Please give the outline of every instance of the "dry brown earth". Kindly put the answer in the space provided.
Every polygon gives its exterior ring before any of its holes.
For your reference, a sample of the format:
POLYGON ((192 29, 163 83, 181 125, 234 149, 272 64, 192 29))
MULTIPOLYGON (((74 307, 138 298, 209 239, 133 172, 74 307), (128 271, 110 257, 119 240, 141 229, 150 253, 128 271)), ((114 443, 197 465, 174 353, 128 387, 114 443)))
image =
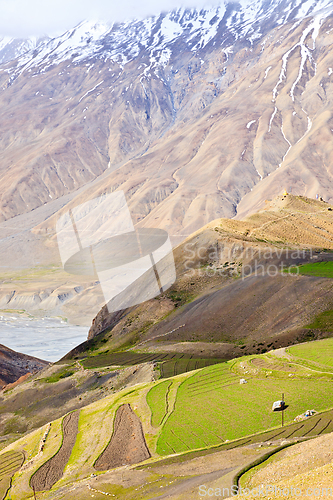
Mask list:
MULTIPOLYGON (((265 209, 244 220, 217 219, 194 233, 174 249, 177 272, 177 281, 176 288, 191 295, 201 294, 215 286, 220 286, 239 272, 249 273, 249 266, 257 260, 258 264, 280 265, 282 260, 286 266, 304 261, 301 251, 299 260, 292 257, 296 254, 281 252, 284 247, 296 247, 318 249, 333 249, 332 207, 326 203, 311 199, 289 195, 278 197, 267 203, 265 209)), ((10 236, 0 241, 0 253, 1 261, 5 267, 10 267, 12 261, 17 266, 30 267, 30 269, 20 270, 5 273, 0 276, 0 309, 24 309, 34 315, 43 314, 62 315, 75 323, 90 326, 95 317, 91 335, 118 321, 117 315, 110 319, 109 314, 98 314, 104 302, 102 291, 97 278, 75 276, 64 272, 58 257, 57 242, 54 236, 11 230, 10 236), (37 261, 53 263, 33 268, 37 261), (35 257, 28 265, 27 254, 35 257), (12 260, 7 259, 9 255, 13 256, 12 260), (29 249, 22 253, 22 248, 29 249)), ((137 308, 143 321, 154 321, 168 313, 175 307, 172 301, 145 303, 144 308, 137 308)), ((43 220, 41 209, 36 209, 37 213, 27 226, 31 229, 33 221, 43 220)), ((146 286, 138 281, 137 287, 146 286)), ((314 258, 325 258, 324 254, 314 258)), ((11 223, 7 221, 3 226, 11 223)))
MULTIPOLYGON (((92 322, 88 338, 92 340, 103 331, 103 341, 109 349, 116 350, 125 345, 136 346, 141 350, 149 351, 178 352, 178 345, 181 351, 201 356, 211 342, 214 348, 209 348, 209 355, 230 359, 241 354, 250 354, 290 345, 310 338, 318 338, 330 334, 322 331, 310 331, 306 328, 320 312, 332 309, 333 301, 333 291, 330 279, 281 273, 281 269, 309 262, 314 263, 333 259, 331 252, 322 249, 333 250, 333 238, 332 207, 321 201, 284 194, 267 203, 266 208, 243 221, 222 219, 214 221, 192 235, 174 249, 174 255, 177 272, 177 281, 170 289, 159 297, 134 307, 110 314, 104 306, 92 322)), ((83 354, 90 344, 86 342, 68 354, 68 358, 83 354)), ((145 286, 144 276, 133 285, 139 291, 145 286)))
POLYGON ((62 425, 63 433, 63 439, 62 444, 58 452, 53 457, 40 467, 32 477, 30 482, 31 486, 35 488, 36 491, 41 491, 50 490, 55 483, 61 479, 65 467, 70 457, 73 447, 75 443, 78 430, 79 411, 72 412, 64 417, 62 425))
POLYGON ((126 465, 139 463, 147 459, 151 456, 147 446, 143 432, 141 421, 132 410, 129 404, 124 404, 117 409, 112 437, 108 445, 95 464, 95 469, 103 471, 126 465))

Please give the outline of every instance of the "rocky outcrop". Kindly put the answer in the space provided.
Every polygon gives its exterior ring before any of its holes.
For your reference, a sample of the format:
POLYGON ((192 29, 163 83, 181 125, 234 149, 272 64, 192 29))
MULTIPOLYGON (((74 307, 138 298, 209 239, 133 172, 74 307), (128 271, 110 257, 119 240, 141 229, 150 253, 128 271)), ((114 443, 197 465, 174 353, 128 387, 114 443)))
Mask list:
POLYGON ((119 321, 125 317, 128 311, 123 310, 110 314, 106 305, 99 311, 99 312, 92 322, 92 325, 89 331, 88 336, 88 340, 90 340, 100 333, 101 333, 107 329, 112 329, 119 321))
POLYGON ((34 374, 51 364, 49 362, 14 351, 0 344, 0 388, 3 388, 9 384, 15 383, 19 378, 24 377, 28 373, 34 374))
MULTIPOLYGON (((114 346, 128 342, 148 347, 148 342, 171 342, 175 344, 183 342, 239 342, 246 338, 252 350, 261 336, 266 340, 260 344, 265 351, 274 346, 285 346, 307 337, 309 331, 303 328, 319 313, 329 308, 333 298, 330 280, 318 277, 296 276, 291 268, 307 262, 331 261, 332 253, 319 251, 324 245, 333 250, 333 228, 331 222, 331 207, 326 203, 309 198, 283 195, 266 204, 266 208, 242 221, 223 219, 217 220, 204 227, 174 249, 177 277, 176 283, 161 296, 125 310, 110 314, 105 305, 93 320, 89 333, 89 340, 104 332, 112 341, 114 346)), ((132 286, 141 290, 146 285, 141 276, 132 286)), ((234 350, 231 357, 239 354, 234 350)), ((314 335, 323 335, 318 331, 314 335)))

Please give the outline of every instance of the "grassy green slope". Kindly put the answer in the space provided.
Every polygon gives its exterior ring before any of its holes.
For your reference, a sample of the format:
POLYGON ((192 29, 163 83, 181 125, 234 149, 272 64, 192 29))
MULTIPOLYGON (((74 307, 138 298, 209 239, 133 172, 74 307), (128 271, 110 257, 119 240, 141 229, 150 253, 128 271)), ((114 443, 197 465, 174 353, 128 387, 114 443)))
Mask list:
POLYGON ((333 310, 326 310, 328 311, 324 311, 317 315, 309 325, 307 325, 307 328, 312 329, 319 330, 323 332, 325 332, 325 334, 333 332, 333 310))
POLYGON ((333 278, 333 261, 327 261, 325 262, 310 263, 295 267, 294 268, 290 268, 289 272, 293 274, 298 274, 312 276, 329 278, 333 278))
POLYGON ((288 348, 288 352, 297 358, 315 363, 314 367, 316 368, 317 365, 322 365, 325 369, 329 368, 333 368, 333 338, 329 338, 318 341, 294 346, 288 348))
MULTIPOLYGON (((310 407, 319 410, 324 410, 333 406, 333 402, 326 396, 331 392, 332 382, 332 377, 327 376, 319 379, 309 373, 304 391, 304 376, 277 378, 267 378, 263 372, 259 372, 256 377, 249 378, 248 383, 243 385, 239 383, 240 377, 230 371, 233 363, 227 363, 206 368, 186 378, 179 387, 174 410, 170 415, 162 429, 157 443, 157 452, 161 455, 184 452, 196 448, 201 448, 215 445, 226 440, 233 440, 278 426, 281 420, 281 415, 271 411, 273 401, 280 399, 283 391, 289 408, 285 411, 285 418, 289 423, 298 415, 310 407)), ((156 402, 152 406, 153 413, 156 402)))
POLYGON ((151 388, 147 395, 147 402, 149 406, 152 410, 152 414, 151 421, 153 427, 159 427, 162 423, 162 422, 168 411, 168 395, 172 381, 165 381, 158 384, 151 388))

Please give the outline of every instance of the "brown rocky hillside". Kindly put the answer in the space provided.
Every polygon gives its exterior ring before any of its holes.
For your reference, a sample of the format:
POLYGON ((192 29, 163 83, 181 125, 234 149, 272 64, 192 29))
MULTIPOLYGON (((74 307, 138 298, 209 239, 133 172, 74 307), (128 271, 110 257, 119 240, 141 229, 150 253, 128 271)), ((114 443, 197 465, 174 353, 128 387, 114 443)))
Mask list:
MULTIPOLYGON (((209 353, 228 357, 292 344, 312 336, 323 336, 324 332, 312 332, 305 327, 320 313, 333 308, 332 281, 328 278, 288 274, 281 274, 281 270, 303 263, 331 260, 331 253, 326 251, 333 248, 332 207, 326 203, 301 197, 288 195, 279 197, 268 203, 265 209, 243 221, 222 219, 213 222, 196 232, 174 250, 177 273, 176 283, 166 292, 159 297, 134 307, 110 314, 105 306, 95 318, 89 333, 89 339, 108 339, 107 348, 116 349, 129 342, 141 350, 183 351, 193 354, 209 353)), ((133 285, 139 290, 147 284, 144 277, 133 285)), ((73 353, 84 352, 84 345, 73 353)))

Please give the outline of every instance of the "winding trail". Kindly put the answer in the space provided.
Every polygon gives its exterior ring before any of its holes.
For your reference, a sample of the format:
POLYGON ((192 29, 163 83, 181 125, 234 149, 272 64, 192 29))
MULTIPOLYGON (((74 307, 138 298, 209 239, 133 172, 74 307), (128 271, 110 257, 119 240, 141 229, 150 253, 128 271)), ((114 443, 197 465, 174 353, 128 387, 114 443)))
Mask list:
MULTIPOLYGON (((237 470, 233 467, 224 469, 186 479, 182 481, 178 484, 167 488, 167 492, 159 496, 155 496, 149 500, 165 500, 184 493, 188 490, 195 488, 199 488, 199 486, 216 480, 221 479, 231 472, 237 470)), ((231 490, 231 483, 230 488, 231 490)))

